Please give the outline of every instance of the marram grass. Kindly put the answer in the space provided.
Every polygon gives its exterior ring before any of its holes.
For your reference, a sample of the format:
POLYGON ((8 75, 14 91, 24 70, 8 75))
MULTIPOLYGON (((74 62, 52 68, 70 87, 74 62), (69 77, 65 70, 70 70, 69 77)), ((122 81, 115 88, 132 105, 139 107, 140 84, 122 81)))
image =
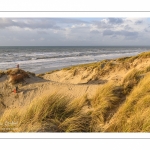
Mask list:
MULTIPOLYGON (((101 86, 97 92, 93 97, 89 99, 87 95, 84 95, 79 98, 73 99, 56 93, 44 95, 40 97, 33 100, 30 105, 20 108, 10 109, 6 110, 0 118, 0 131, 3 132, 150 132, 150 67, 148 66, 141 69, 134 69, 129 72, 124 78, 122 83, 106 83, 102 86, 101 86)), ((79 70, 86 69, 92 70, 97 69, 98 76, 99 75, 107 74, 109 70, 124 68, 133 67, 134 64, 131 64, 135 61, 139 62, 143 59, 148 59, 150 56, 150 52, 146 52, 139 55, 133 57, 129 57, 110 61, 104 61, 100 63, 91 63, 88 69, 88 65, 84 65, 76 66, 72 68, 67 69, 75 73, 79 68, 79 70)))

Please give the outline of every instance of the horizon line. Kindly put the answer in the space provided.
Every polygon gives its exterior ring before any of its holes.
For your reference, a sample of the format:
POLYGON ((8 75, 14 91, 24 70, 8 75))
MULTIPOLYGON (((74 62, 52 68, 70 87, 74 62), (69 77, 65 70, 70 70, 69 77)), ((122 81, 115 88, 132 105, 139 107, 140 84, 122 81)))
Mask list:
POLYGON ((65 45, 57 46, 58 45, 52 46, 48 45, 42 46, 43 45, 37 46, 39 45, 35 46, 37 45, 32 46, 28 45, 30 46, 24 45, 21 46, 17 45, 13 46, 15 45, 12 46, 9 46, 3 45, 5 46, 0 46, 1 47, 114 47, 112 46, 121 47, 127 47, 128 46, 128 47, 132 46, 130 47, 134 46, 132 47, 139 46, 143 46, 150 47, 150 45, 88 45, 89 46, 85 45, 76 45, 78 46, 73 45, 71 46, 67 45, 63 46, 65 45))

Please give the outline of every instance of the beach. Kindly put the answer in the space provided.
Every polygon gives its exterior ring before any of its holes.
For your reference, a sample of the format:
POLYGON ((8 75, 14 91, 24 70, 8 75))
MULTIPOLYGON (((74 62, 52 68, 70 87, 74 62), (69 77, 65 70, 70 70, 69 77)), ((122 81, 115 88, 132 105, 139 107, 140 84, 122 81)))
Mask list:
MULTIPOLYGON (((41 101, 40 108, 45 104, 41 103, 48 99, 42 97, 53 97, 48 100, 49 103, 54 96, 58 95, 58 98, 54 101, 56 101, 65 97, 65 100, 62 100, 61 103, 64 101, 66 104, 65 108, 62 113, 66 112, 70 108, 75 107, 67 113, 72 113, 72 115, 66 114, 67 117, 63 120, 59 119, 59 115, 54 117, 53 115, 58 113, 55 111, 47 116, 48 121, 44 118, 44 126, 42 125, 43 121, 34 120, 37 113, 32 110, 33 117, 28 123, 22 123, 18 116, 18 120, 16 120, 21 122, 18 127, 17 132, 25 131, 42 132, 64 132, 68 131, 73 132, 87 131, 96 132, 105 131, 108 126, 108 122, 112 124, 113 117, 118 113, 119 109, 129 95, 134 86, 137 86, 139 81, 146 76, 149 72, 150 61, 149 56, 150 58, 149 51, 141 54, 130 57, 121 57, 121 58, 105 60, 97 62, 72 66, 57 70, 36 74, 36 73, 24 70, 20 67, 21 68, 13 68, 1 71, 0 74, 0 122, 2 122, 9 117, 11 110, 13 116, 13 111, 18 111, 17 116, 21 112, 26 110, 30 107, 41 101), (87 111, 89 114, 89 116, 99 112, 101 115, 95 120, 97 125, 93 125, 92 129, 88 129, 82 130, 78 127, 77 129, 67 129, 68 123, 66 126, 64 121, 69 118, 76 117, 78 118, 74 118, 78 122, 82 121, 78 117, 82 114, 87 120, 87 111), (135 79, 133 75, 130 80, 126 81, 128 76, 133 72, 135 73, 137 71, 141 71, 135 79), (13 82, 13 78, 16 74, 16 78, 22 74, 27 76, 23 76, 23 80, 13 82), (107 94, 99 99, 102 99, 97 101, 98 93, 102 93, 107 94), (107 107, 108 108, 103 109, 102 106, 104 102, 110 102, 107 107), (25 128, 23 124, 31 126, 31 122, 33 127, 29 127, 25 128), (48 122, 53 125, 53 127, 49 126, 47 130, 48 122), (17 86, 18 87, 17 92, 14 92, 14 88, 17 86), (115 96, 114 93, 109 94, 110 91, 115 91, 115 96), (57 122, 60 125, 58 130, 57 122), (106 87, 111 89, 105 90, 106 87), (12 80, 9 79, 12 75, 12 80), (111 100, 111 97, 116 100, 111 100), (134 85, 130 85, 131 82, 134 85), (77 102, 74 104, 71 102, 77 102), (73 110, 79 108, 79 110, 73 110), (60 124, 63 122, 65 124, 60 124), (104 112, 104 116, 102 115, 104 112)), ((49 104, 49 107, 52 106, 57 110, 60 106, 56 106, 53 104, 49 104)), ((115 131, 108 128, 108 131, 115 131)), ((4 127, 0 130, 4 132, 4 127)), ((13 131, 12 127, 9 131, 13 131)), ((11 118, 14 121, 17 117, 13 119, 11 118)), ((41 110, 39 108, 37 111, 41 110)), ((76 122, 71 122, 74 124, 76 122)), ((50 111, 50 107, 48 110, 50 111)))
POLYGON ((15 46, 8 46, 2 47, 1 45, 0 50, 0 70, 4 70, 16 67, 18 63, 22 69, 28 71, 36 73, 36 74, 48 72, 52 70, 61 69, 71 66, 83 64, 92 63, 108 59, 113 59, 123 57, 133 56, 138 54, 142 52, 149 51, 150 47, 142 46, 111 46, 15 46))

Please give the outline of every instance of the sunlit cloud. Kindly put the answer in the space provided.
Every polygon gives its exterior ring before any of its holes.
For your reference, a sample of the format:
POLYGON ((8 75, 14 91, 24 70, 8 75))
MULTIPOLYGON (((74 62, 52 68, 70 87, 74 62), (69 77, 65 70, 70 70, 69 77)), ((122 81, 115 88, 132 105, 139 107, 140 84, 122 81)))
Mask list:
POLYGON ((0 46, 58 46, 84 46, 115 45, 149 45, 150 31, 150 22, 148 18, 90 18, 0 18, 0 46))

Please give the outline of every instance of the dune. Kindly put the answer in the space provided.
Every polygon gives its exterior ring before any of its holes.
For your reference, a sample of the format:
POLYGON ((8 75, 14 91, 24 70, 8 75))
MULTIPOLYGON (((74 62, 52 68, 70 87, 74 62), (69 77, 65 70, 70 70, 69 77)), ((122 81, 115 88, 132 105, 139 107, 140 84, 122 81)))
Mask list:
POLYGON ((88 93, 90 97, 91 95, 92 97, 93 93, 98 86, 99 85, 93 85, 91 86, 83 84, 79 85, 69 84, 64 84, 43 78, 39 77, 32 73, 28 72, 26 72, 20 69, 19 75, 17 75, 18 73, 16 68, 12 68, 12 69, 5 71, 4 72, 1 77, 0 80, 0 92, 1 107, 0 114, 2 114, 6 108, 14 108, 21 107, 25 105, 27 105, 35 98, 40 96, 41 94, 46 93, 51 93, 56 92, 60 94, 63 94, 70 97, 70 98, 74 98, 79 97, 88 93), (17 85, 18 87, 18 91, 19 92, 15 93, 13 91, 17 85), (15 76, 15 78, 13 78, 15 81, 13 81, 10 75, 12 72, 15 76), (17 80, 16 82, 16 77, 20 76, 17 78, 18 82, 17 80), (25 73, 25 78, 24 76, 25 73))
POLYGON ((3 132, 113 132, 136 131, 136 127, 138 132, 149 131, 150 124, 148 122, 148 118, 144 119, 144 114, 149 113, 148 103, 149 93, 147 87, 144 92, 144 87, 149 85, 150 61, 150 52, 145 52, 135 56, 110 60, 106 60, 99 62, 79 65, 45 73, 43 74, 36 74, 16 68, 8 69, 10 70, 0 71, 0 122, 2 123, 7 121, 12 122, 17 122, 14 129, 14 125, 7 129, 3 125, 0 125, 0 131, 3 132), (140 108, 140 104, 143 111, 140 121, 135 121, 136 116, 135 112, 139 115, 141 114, 136 110, 140 108), (141 100, 137 97, 142 95, 142 90, 147 96, 142 104, 141 100), (19 88, 16 94, 13 90, 16 86, 19 88), (141 121, 141 125, 137 128, 137 125, 141 121), (136 124, 132 126, 132 120, 136 124), (137 106, 133 107, 132 103, 133 103, 137 106), (128 109, 128 116, 127 118, 126 114, 128 109), (143 122, 144 128, 142 125, 143 122))

